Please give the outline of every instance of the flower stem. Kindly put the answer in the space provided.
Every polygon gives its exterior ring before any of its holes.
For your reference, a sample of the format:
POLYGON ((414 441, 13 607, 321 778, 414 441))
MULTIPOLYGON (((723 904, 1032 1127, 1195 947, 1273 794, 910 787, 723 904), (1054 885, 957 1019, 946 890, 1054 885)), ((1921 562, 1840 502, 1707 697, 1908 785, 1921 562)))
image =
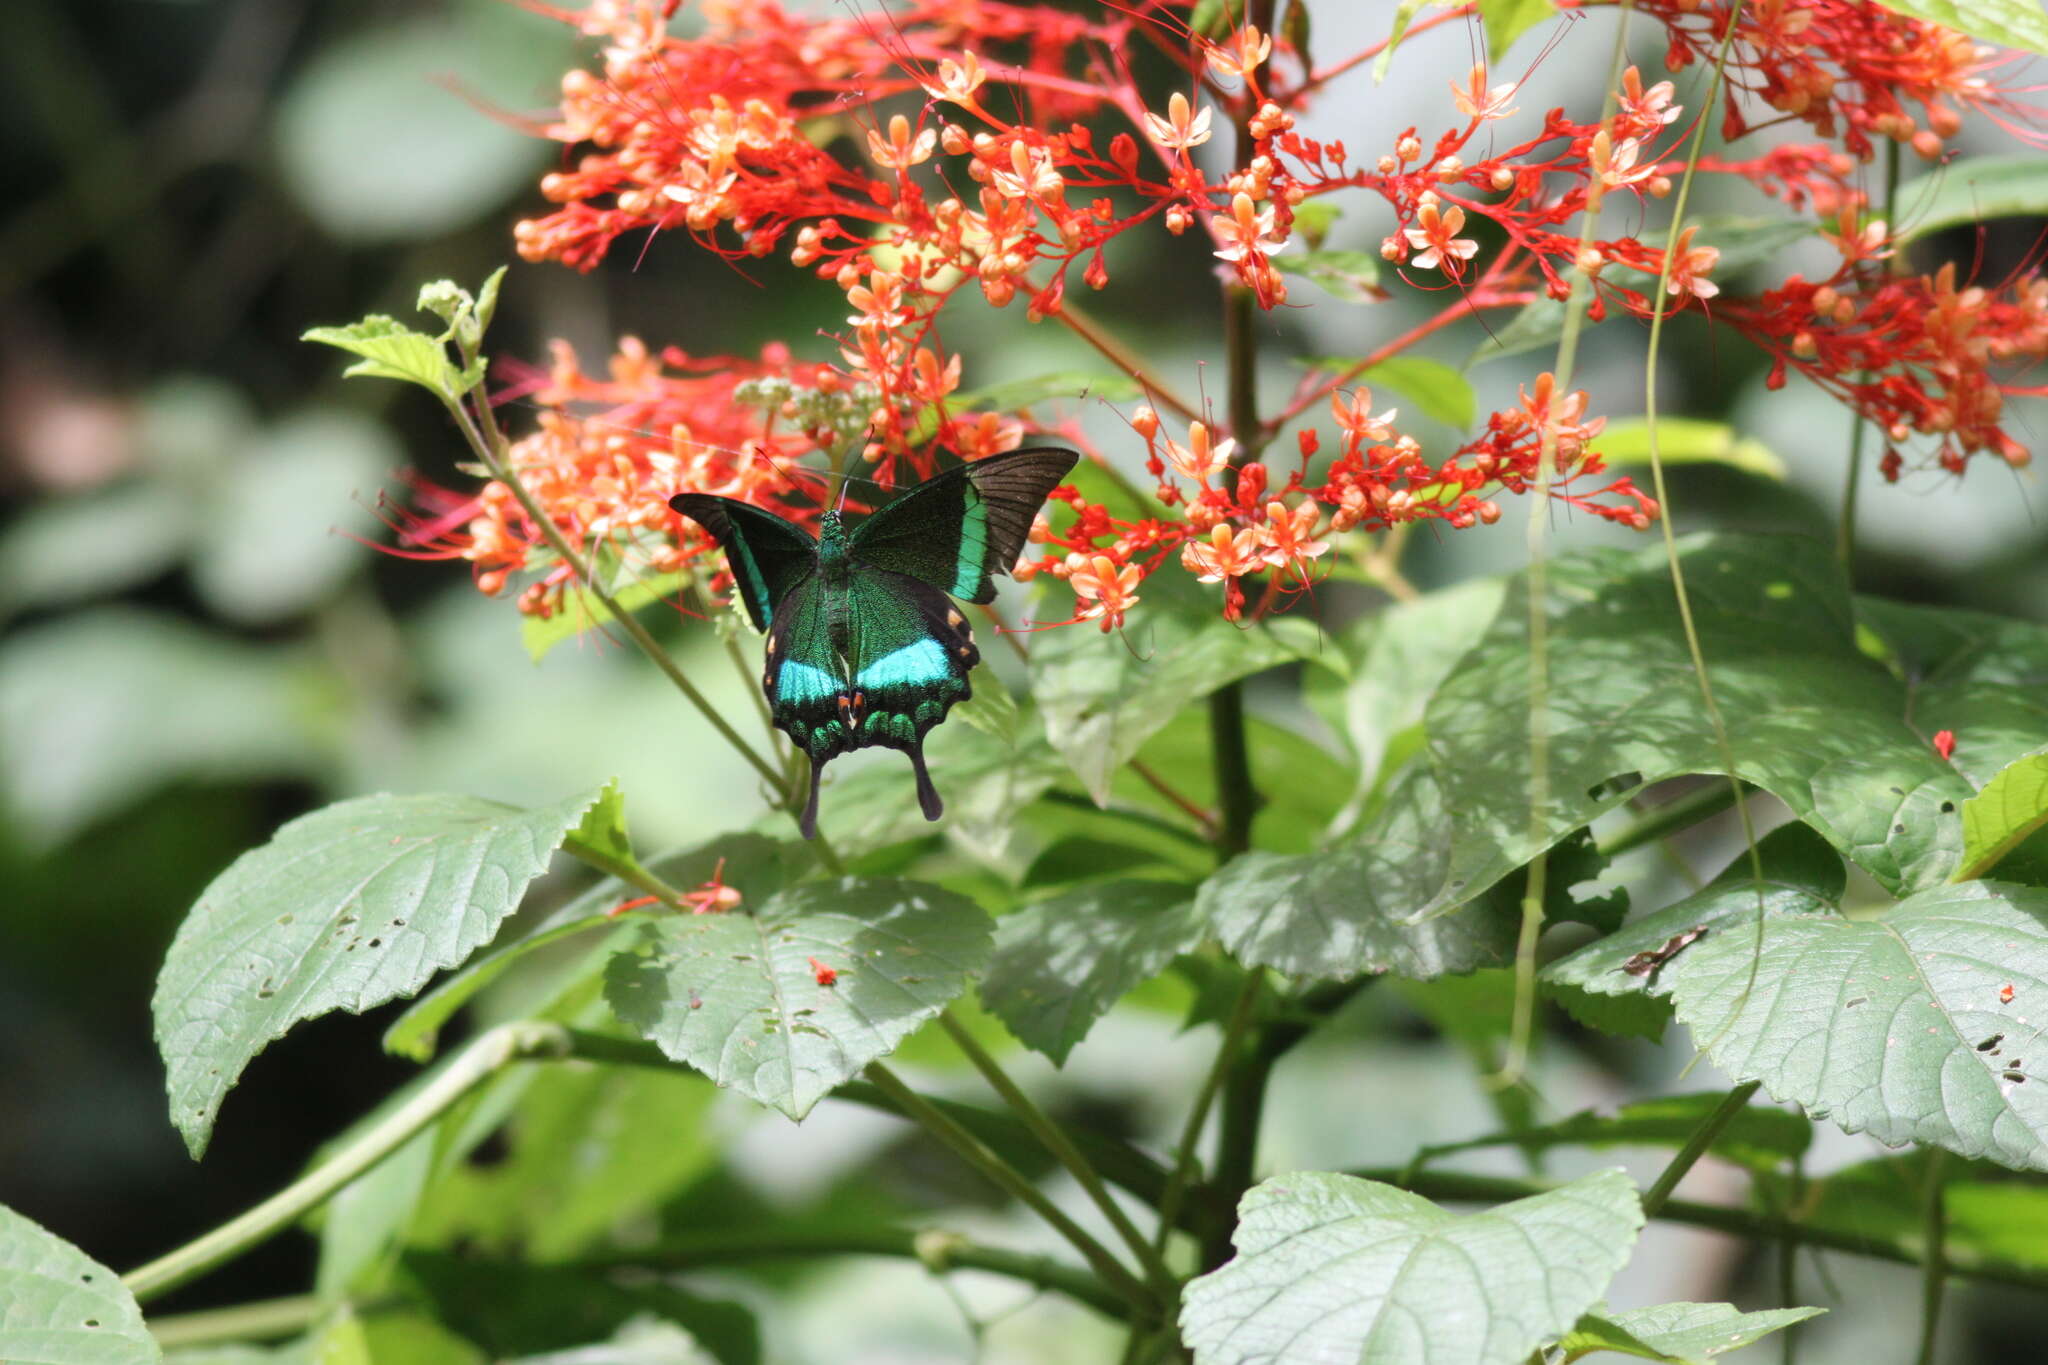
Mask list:
POLYGON ((1162 1293, 1171 1293, 1173 1277, 1152 1247, 1109 1193, 1098 1173, 1077 1149, 1064 1130, 1024 1092, 949 1009, 941 1013, 938 1020, 951 1039, 1041 1145, 1067 1169, 1127 1245, 1162 1293))
POLYGON ((1263 975, 1260 970, 1249 971, 1223 1032, 1216 1058, 1196 1097, 1174 1151, 1175 1162, 1158 1205, 1159 1223, 1155 1245, 1162 1256, 1178 1223, 1180 1209, 1189 1182, 1197 1166, 1196 1149, 1211 1108, 1234 1058, 1238 1055, 1254 1009, 1263 975))
POLYGON ((146 1302, 185 1284, 288 1227, 397 1150, 483 1082, 516 1061, 575 1056, 571 1032, 556 1024, 521 1020, 489 1029, 446 1063, 419 1092, 313 1170, 253 1208, 191 1242, 123 1276, 123 1282, 139 1302, 146 1302))
POLYGON ((576 578, 603 605, 620 628, 716 730, 779 794, 784 805, 793 808, 802 795, 784 782, 783 775, 740 736, 636 618, 621 607, 592 572, 589 565, 507 465, 502 455, 504 438, 490 412, 487 396, 476 394, 483 423, 481 427, 459 400, 444 400, 466 438, 495 480, 508 489, 576 578))
POLYGON ((1669 1199, 1673 1190, 1729 1123, 1741 1114, 1760 1086, 1760 1082, 1752 1081, 1737 1085, 1688 1138, 1643 1196, 1642 1205, 1645 1217, 1655 1217, 1669 1199))
POLYGON ((1117 368, 1143 386, 1149 398, 1188 420, 1200 420, 1202 411, 1182 397, 1150 368, 1144 360, 1114 336, 1085 310, 1069 300, 1063 300, 1059 311, 1053 315, 1079 337, 1097 350, 1117 368))
POLYGON ((1143 1315, 1155 1315, 1161 1308, 1151 1289, 1126 1270, 1109 1251, 1033 1185, 1031 1181, 967 1129, 916 1092, 880 1062, 873 1062, 865 1069, 869 1079, 895 1107, 1008 1194, 1028 1206, 1080 1252, 1099 1276, 1143 1315))
POLYGON ((319 1320, 331 1305, 320 1296, 311 1294, 246 1303, 196 1312, 152 1318, 147 1325, 151 1335, 164 1350, 237 1342, 242 1343, 274 1340, 298 1334, 319 1320))

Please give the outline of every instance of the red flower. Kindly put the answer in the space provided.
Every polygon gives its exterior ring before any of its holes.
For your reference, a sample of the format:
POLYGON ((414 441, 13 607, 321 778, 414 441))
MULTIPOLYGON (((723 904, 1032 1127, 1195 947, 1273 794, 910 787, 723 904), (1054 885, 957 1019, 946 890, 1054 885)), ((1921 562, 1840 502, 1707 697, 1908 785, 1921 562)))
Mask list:
POLYGON ((1944 761, 1951 759, 1956 746, 1956 739, 1954 733, 1948 730, 1941 730, 1933 736, 1932 747, 1944 761))
POLYGON ((839 972, 834 968, 824 964, 814 957, 807 957, 806 961, 813 973, 816 984, 822 987, 835 987, 839 972))

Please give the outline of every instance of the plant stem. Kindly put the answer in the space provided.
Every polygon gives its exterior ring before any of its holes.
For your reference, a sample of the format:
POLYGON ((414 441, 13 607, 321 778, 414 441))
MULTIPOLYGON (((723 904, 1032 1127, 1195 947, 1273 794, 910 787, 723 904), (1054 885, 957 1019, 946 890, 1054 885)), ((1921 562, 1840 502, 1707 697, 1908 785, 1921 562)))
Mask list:
POLYGON ((1669 1199, 1674 1189, 1730 1122, 1743 1111, 1760 1086, 1760 1082, 1750 1081, 1736 1086, 1692 1134, 1659 1175, 1641 1201, 1645 1217, 1655 1217, 1669 1199))
POLYGON ((619 1250, 615 1255, 576 1262, 579 1267, 594 1269, 642 1268, 667 1271, 722 1267, 740 1261, 844 1255, 884 1256, 919 1260, 936 1274, 956 1268, 986 1271, 1059 1292, 1114 1318, 1128 1318, 1131 1306, 1094 1276, 1052 1258, 983 1245, 949 1231, 881 1228, 843 1231, 796 1228, 666 1239, 654 1246, 619 1250))
POLYGON ((1735 803, 1735 792, 1726 783, 1710 782, 1673 800, 1642 813, 1634 821, 1597 842, 1598 851, 1604 856, 1611 858, 1640 846, 1656 841, 1677 830, 1700 822, 1735 803))
POLYGON ((1260 970, 1249 971, 1222 1034, 1216 1057, 1190 1110, 1174 1152, 1175 1162, 1158 1205, 1159 1222, 1155 1246, 1162 1256, 1176 1227, 1187 1186, 1198 1165, 1196 1150, 1209 1113, 1233 1059, 1240 1053, 1264 975, 1260 970))
POLYGON ((652 637, 634 615, 621 608, 527 488, 505 465, 501 452, 503 438, 490 411, 488 398, 479 393, 476 399, 485 424, 482 428, 458 400, 444 400, 468 441, 496 481, 509 490, 549 544, 580 582, 608 610, 614 621, 727 742, 771 785, 787 807, 794 807, 801 795, 784 782, 783 774, 746 742, 683 672, 679 664, 652 637))
POLYGON ((1073 1176, 1129 1248, 1162 1293, 1171 1293, 1173 1278, 1164 1263, 1106 1189, 1101 1178, 1063 1130, 1012 1079, 950 1010, 942 1011, 938 1020, 955 1044, 1031 1133, 1073 1176))
POLYGON ((1177 790, 1152 768, 1133 757, 1127 764, 1133 773, 1170 803, 1193 819, 1211 840, 1217 837, 1218 827, 1216 817, 1177 790))
POLYGON ((1243 682, 1232 682, 1212 693, 1208 702, 1212 751, 1218 798, 1218 814, 1214 838, 1220 861, 1225 862, 1250 848, 1252 823, 1257 810, 1257 796, 1253 783, 1245 722, 1243 682))
POLYGON ((253 1302, 197 1312, 151 1318, 147 1327, 160 1348, 166 1350, 231 1342, 258 1342, 289 1337, 314 1324, 331 1305, 317 1295, 304 1295, 253 1302))
POLYGON ((1919 1365, 1935 1365, 1939 1325, 1947 1276, 1945 1260, 1945 1200, 1941 1174, 1945 1153, 1939 1149, 1930 1149, 1926 1166, 1927 1187, 1923 1205, 1923 1296, 1919 1365))
POLYGON ((1053 316, 1099 352, 1115 366, 1143 386, 1149 398, 1188 420, 1200 420, 1202 411, 1182 397, 1168 384, 1149 368, 1143 359, 1117 339, 1085 310, 1068 299, 1063 299, 1060 310, 1053 316))
POLYGON ((572 1055, 571 1033, 558 1025, 520 1020, 487 1030, 453 1058, 413 1097, 320 1166, 246 1212, 180 1248, 125 1275, 123 1281, 139 1302, 146 1302, 184 1284, 245 1251, 293 1223, 389 1156, 479 1085, 513 1062, 539 1058, 562 1058, 572 1055))
POLYGON ((1124 1297, 1141 1315, 1154 1315, 1160 1307, 1151 1289, 1127 1271, 1113 1255, 1060 1209, 1024 1176, 971 1132, 914 1091, 881 1062, 873 1062, 866 1069, 870 1081, 902 1112, 1003 1190, 1032 1209, 1080 1252, 1102 1279, 1124 1297))

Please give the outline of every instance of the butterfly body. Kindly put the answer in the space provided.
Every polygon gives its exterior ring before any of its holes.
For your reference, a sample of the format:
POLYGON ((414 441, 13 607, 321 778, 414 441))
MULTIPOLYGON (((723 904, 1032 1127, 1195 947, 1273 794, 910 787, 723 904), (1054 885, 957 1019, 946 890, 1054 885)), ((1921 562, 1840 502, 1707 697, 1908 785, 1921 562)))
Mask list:
POLYGON ((849 529, 835 510, 823 511, 816 539, 791 522, 749 504, 704 494, 676 494, 670 507, 703 525, 725 550, 738 594, 755 624, 768 632, 762 681, 774 722, 811 760, 811 784, 800 825, 806 838, 814 834, 820 770, 833 758, 860 747, 899 748, 912 760, 921 809, 930 820, 944 809, 921 753, 925 735, 972 692, 968 677, 980 657, 966 619, 947 594, 982 603, 994 598, 993 574, 1006 573, 1021 550, 1039 505, 1078 458, 1071 451, 1044 447, 1007 453, 950 470, 918 485, 849 529))

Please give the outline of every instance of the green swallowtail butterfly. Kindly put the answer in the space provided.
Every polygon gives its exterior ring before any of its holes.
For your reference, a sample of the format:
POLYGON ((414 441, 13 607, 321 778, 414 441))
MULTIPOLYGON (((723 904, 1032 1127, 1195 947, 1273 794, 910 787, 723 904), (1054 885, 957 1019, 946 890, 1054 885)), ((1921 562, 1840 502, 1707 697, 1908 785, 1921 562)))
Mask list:
POLYGON ((671 508, 701 525, 724 549, 738 594, 755 626, 768 633, 763 684, 774 724, 808 755, 811 769, 808 799, 799 823, 805 838, 815 837, 820 772, 828 761, 853 749, 878 745, 899 749, 911 758, 923 815, 935 821, 944 808, 923 760, 923 737, 972 692, 968 678, 980 657, 965 617, 947 596, 979 604, 994 599, 993 577, 1015 565, 1041 504, 1078 461, 1075 451, 1032 446, 945 470, 895 498, 848 530, 835 509, 822 513, 819 537, 766 510, 726 497, 684 492, 669 499, 671 508))

